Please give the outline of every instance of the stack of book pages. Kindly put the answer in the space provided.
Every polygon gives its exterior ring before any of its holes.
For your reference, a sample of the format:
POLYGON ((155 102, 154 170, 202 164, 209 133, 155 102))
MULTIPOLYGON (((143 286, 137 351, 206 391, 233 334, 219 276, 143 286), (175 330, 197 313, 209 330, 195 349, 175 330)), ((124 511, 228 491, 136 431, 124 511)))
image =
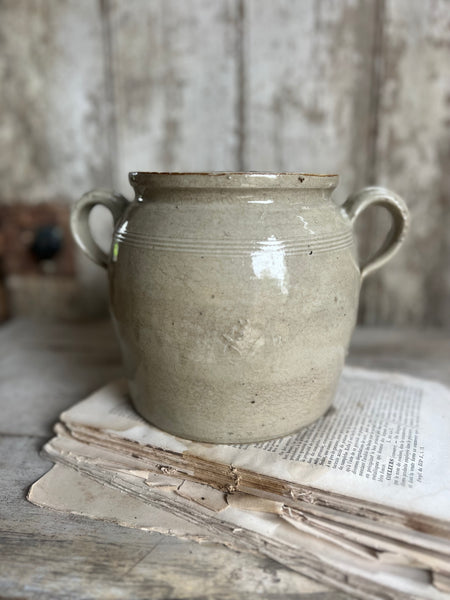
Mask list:
POLYGON ((140 418, 131 406, 124 381, 110 384, 62 414, 55 428, 56 435, 45 447, 45 452, 57 465, 30 489, 29 500, 39 505, 182 537, 223 543, 236 550, 263 554, 294 570, 360 598, 450 598, 450 390, 440 384, 403 375, 345 368, 333 406, 322 418, 289 437, 253 444, 217 445, 183 440, 153 427, 140 418))

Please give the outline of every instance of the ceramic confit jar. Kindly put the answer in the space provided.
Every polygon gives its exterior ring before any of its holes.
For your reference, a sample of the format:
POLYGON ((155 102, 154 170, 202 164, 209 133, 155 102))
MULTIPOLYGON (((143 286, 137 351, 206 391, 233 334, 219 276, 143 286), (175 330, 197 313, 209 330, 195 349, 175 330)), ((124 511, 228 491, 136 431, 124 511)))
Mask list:
POLYGON ((136 196, 132 202, 113 192, 98 190, 84 195, 73 209, 71 226, 76 240, 87 255, 109 271, 111 309, 124 360, 131 398, 137 411, 149 422, 180 437, 215 443, 251 442, 287 435, 320 417, 332 403, 355 321, 362 278, 383 264, 400 248, 407 226, 407 209, 400 196, 378 187, 367 188, 350 197, 341 209, 331 200, 338 181, 338 176, 287 173, 161 173, 134 172, 129 175, 136 196), (392 226, 384 244, 367 265, 359 266, 355 247, 353 225, 359 214, 372 204, 384 206, 392 216, 392 226), (97 203, 106 206, 113 215, 115 230, 109 257, 94 242, 88 227, 89 212, 97 203))

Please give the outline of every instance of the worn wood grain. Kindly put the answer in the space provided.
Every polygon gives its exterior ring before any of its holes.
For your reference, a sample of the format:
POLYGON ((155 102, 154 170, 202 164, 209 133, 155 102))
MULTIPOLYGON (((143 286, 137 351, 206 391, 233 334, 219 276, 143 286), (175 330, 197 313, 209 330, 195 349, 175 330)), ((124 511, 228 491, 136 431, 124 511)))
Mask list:
POLYGON ((11 435, 25 435, 50 436, 57 414, 108 381, 120 378, 122 374, 119 352, 110 321, 90 322, 73 324, 67 323, 56 323, 52 320, 17 319, 4 324, 0 330, 0 398, 2 414, 0 433, 11 435))
POLYGON ((447 332, 442 330, 430 329, 419 330, 407 328, 358 327, 352 337, 348 359, 348 364, 373 369, 392 371, 435 380, 450 386, 450 338, 447 332))
POLYGON ((346 1, 342 2, 320 1, 292 2, 288 0, 249 0, 244 3, 244 62, 245 80, 244 98, 245 108, 243 125, 245 169, 337 173, 341 174, 341 184, 335 195, 340 202, 365 181, 371 89, 371 55, 374 31, 374 3, 346 1))
POLYGON ((178 2, 174 0, 132 0, 127 3, 111 0, 109 16, 117 130, 117 185, 120 190, 130 193, 126 175, 130 170, 175 171, 237 170, 238 127, 237 114, 238 91, 236 50, 238 43, 237 34, 238 0, 178 2))
POLYGON ((108 100, 105 89, 105 74, 103 39, 103 25, 98 2, 91 2, 35 0, 31 2, 20 0, 3 0, 1 4, 0 34, 0 143, 3 149, 0 170, 2 184, 0 192, 2 202, 19 200, 30 202, 71 200, 91 185, 110 185, 112 168, 109 139, 108 100))
MULTIPOLYGON (((368 280, 363 290, 362 301, 364 323, 378 323, 450 325, 450 60, 450 3, 446 0, 432 0, 425 3, 418 0, 386 0, 382 20, 382 33, 378 59, 380 68, 377 136, 375 142, 374 180, 378 183, 394 189, 406 199, 412 215, 412 226, 403 249, 390 264, 368 280)), ((374 214, 371 235, 375 236, 383 225, 374 214)))

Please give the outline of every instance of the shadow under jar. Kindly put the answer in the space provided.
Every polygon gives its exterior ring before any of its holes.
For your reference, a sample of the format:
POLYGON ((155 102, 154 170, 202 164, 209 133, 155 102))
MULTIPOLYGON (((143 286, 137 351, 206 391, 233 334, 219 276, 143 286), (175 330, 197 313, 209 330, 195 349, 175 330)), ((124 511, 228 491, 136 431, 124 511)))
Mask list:
POLYGON ((149 422, 180 437, 215 443, 231 443, 259 441, 290 434, 324 414, 332 402, 355 323, 361 279, 384 263, 398 250, 407 228, 407 209, 401 197, 380 187, 364 188, 339 208, 330 197, 338 181, 337 175, 308 175, 296 173, 160 173, 132 172, 129 179, 136 193, 133 203, 113 192, 98 190, 85 194, 73 208, 71 225, 76 241, 91 259, 108 269, 111 312, 122 350, 131 397, 136 410, 149 422), (353 222, 364 209, 373 204, 384 206, 392 216, 392 227, 382 247, 366 265, 359 266, 353 235, 353 222), (113 215, 115 230, 109 257, 98 247, 91 235, 88 223, 89 212, 97 203, 106 206, 113 215))

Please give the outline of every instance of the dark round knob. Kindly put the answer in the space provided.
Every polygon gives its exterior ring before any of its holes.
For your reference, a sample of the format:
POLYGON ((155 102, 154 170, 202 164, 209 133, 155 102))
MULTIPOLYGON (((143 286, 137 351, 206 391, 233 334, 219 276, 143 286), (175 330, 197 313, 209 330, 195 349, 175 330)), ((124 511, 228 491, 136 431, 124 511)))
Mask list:
POLYGON ((45 225, 35 229, 34 239, 30 248, 33 254, 37 260, 49 260, 53 258, 58 254, 62 247, 63 239, 63 233, 61 228, 56 225, 45 225))

